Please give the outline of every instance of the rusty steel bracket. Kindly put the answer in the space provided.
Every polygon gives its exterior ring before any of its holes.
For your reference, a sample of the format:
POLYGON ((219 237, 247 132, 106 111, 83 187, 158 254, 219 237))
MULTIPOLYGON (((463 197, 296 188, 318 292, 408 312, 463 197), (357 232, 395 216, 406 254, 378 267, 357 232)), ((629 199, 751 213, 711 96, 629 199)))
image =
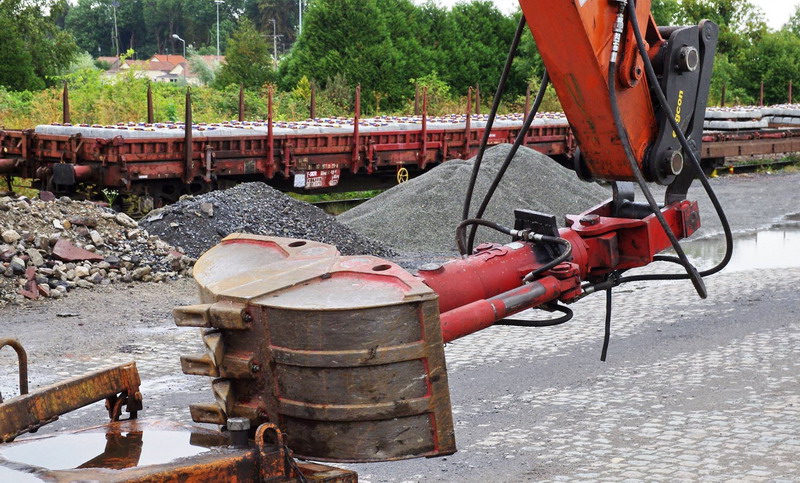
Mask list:
POLYGON ((135 419, 138 411, 142 409, 140 387, 141 381, 134 361, 121 365, 103 369, 53 384, 9 400, 0 405, 0 442, 10 442, 23 433, 34 432, 42 426, 58 419, 59 416, 91 404, 105 399, 110 418, 114 421, 118 421, 122 410, 122 406, 126 406, 131 419, 135 419))
MULTIPOLYGON (((28 394, 28 368, 27 353, 19 341, 9 338, 4 339, 0 339, 0 350, 7 346, 12 347, 18 355, 19 378, 19 385, 20 395, 28 394)), ((0 403, 3 403, 2 393, 0 395, 0 403)))
POLYGON ((268 423, 264 423, 257 428, 255 435, 255 441, 258 448, 260 468, 262 478, 265 482, 269 476, 276 474, 282 474, 292 478, 303 474, 293 470, 297 466, 292 464, 293 460, 287 450, 284 434, 274 424, 268 423))

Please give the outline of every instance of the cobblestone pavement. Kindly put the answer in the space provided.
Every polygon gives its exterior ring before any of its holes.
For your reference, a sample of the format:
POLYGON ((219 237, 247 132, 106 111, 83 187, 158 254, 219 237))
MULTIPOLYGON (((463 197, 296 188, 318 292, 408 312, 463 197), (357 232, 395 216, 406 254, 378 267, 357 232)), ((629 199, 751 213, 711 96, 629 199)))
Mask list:
MULTIPOLYGON (((492 328, 446 346, 458 452, 450 457, 366 465, 348 465, 358 471, 362 482, 501 481, 800 481, 800 303, 796 294, 800 268, 766 269, 756 268, 725 272, 708 280, 709 300, 700 301, 689 283, 636 284, 616 290, 612 340, 608 364, 599 362, 603 331, 604 297, 600 294, 575 304, 576 320, 561 327, 545 329, 492 328)), ((135 285, 123 290, 104 289, 50 303, 3 309, 0 313, 0 335, 20 337, 31 354, 32 388, 110 364, 135 359, 142 375, 145 409, 140 416, 189 422, 188 403, 211 401, 208 379, 182 375, 178 355, 202 351, 197 331, 173 327, 171 307, 195 302, 194 284, 187 281, 156 286, 135 285)), ((43 432, 96 424, 106 418, 101 404, 67 415, 43 432)), ((0 390, 6 396, 17 393, 14 354, 6 349, 0 355, 0 390)), ((790 204, 781 196, 780 213, 800 212, 800 200, 790 204)), ((746 212, 741 219, 758 217, 746 212)))
POLYGON ((363 481, 686 481, 798 481, 800 472, 800 308, 792 284, 800 281, 800 270, 737 273, 709 280, 712 296, 705 302, 696 301, 690 287, 676 284, 641 289, 618 297, 609 364, 599 363, 602 320, 598 314, 582 315, 602 308, 602 300, 586 301, 575 308, 580 321, 564 328, 535 330, 496 328, 465 339, 447 348, 459 453, 446 458, 375 465, 355 465, 363 481), (652 304, 653 300, 665 301, 664 307, 652 304))

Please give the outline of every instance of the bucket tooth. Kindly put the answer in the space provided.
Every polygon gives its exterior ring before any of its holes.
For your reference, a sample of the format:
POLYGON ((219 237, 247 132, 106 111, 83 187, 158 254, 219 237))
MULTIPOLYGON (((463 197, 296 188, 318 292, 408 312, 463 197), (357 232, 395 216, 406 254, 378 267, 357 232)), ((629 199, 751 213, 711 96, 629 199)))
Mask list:
POLYGON ((211 327, 220 329, 237 330, 248 330, 251 325, 251 320, 250 316, 246 311, 246 305, 228 301, 223 301, 214 304, 209 308, 210 323, 211 327))
POLYGON ((177 326, 182 327, 190 327, 207 328, 211 327, 209 312, 212 305, 208 304, 196 305, 175 308, 173 311, 173 315, 177 326))
POLYGON ((225 350, 222 334, 216 331, 208 331, 203 336, 204 343, 208 349, 208 352, 215 365, 218 366, 223 359, 224 358, 225 350))
POLYGON ((190 413, 193 421, 200 423, 222 425, 226 424, 226 416, 222 409, 215 403, 205 403, 201 404, 190 404, 190 413))
POLYGON ((228 352, 224 357, 220 366, 220 374, 227 378, 238 379, 254 379, 256 375, 261 369, 260 365, 255 360, 255 354, 251 352, 228 352))
POLYGON ((255 399, 247 402, 237 402, 233 408, 232 417, 241 417, 250 419, 252 424, 258 425, 265 420, 266 408, 262 401, 259 399, 255 399))
POLYGON ((230 381, 226 379, 218 379, 212 382, 212 389, 218 406, 223 410, 226 415, 231 415, 235 401, 234 395, 232 390, 232 386, 230 381))
POLYGON ((199 355, 191 355, 181 356, 181 365, 183 373, 189 375, 194 375, 210 377, 219 377, 219 369, 209 353, 199 355))

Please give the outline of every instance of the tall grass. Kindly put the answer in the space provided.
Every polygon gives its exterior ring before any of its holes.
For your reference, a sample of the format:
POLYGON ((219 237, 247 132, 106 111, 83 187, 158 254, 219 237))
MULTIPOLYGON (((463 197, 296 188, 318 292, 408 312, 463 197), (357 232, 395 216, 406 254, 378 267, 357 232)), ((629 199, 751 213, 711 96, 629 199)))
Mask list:
MULTIPOLYGON (((72 124, 96 124, 107 125, 119 122, 145 122, 147 113, 146 95, 148 82, 133 70, 112 79, 103 76, 100 70, 84 69, 60 78, 69 85, 70 112, 72 124)), ((0 129, 26 129, 41 124, 62 122, 62 87, 53 87, 40 91, 13 92, 0 87, 0 129)), ((194 122, 217 122, 238 118, 238 87, 232 86, 222 89, 199 86, 192 87, 193 117, 194 122)), ((353 117, 354 90, 348 86, 345 79, 333 79, 327 88, 319 90, 316 97, 318 117, 353 117)), ((152 82, 155 121, 160 122, 183 121, 186 85, 152 82)), ((274 119, 279 120, 301 120, 310 117, 310 90, 305 79, 292 92, 274 92, 274 119)), ((466 112, 466 96, 456 96, 446 92, 432 93, 427 110, 431 116, 466 112)), ((268 115, 267 102, 267 86, 258 89, 245 91, 245 110, 247 120, 265 119, 268 115)), ((408 115, 413 112, 414 100, 409 98, 400 111, 382 112, 379 105, 362 105, 362 115, 386 114, 393 115, 408 115)), ((525 104, 523 96, 501 106, 501 112, 520 112, 525 104)), ((553 93, 548 95, 548 100, 541 110, 560 109, 553 93)), ((482 101, 481 112, 488 113, 491 96, 487 95, 482 101)))

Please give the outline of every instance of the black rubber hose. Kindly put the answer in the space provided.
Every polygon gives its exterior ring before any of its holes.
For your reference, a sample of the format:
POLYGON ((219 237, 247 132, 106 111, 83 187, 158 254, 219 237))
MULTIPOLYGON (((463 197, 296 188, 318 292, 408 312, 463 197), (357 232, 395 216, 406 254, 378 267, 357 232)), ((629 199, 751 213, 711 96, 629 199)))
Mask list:
POLYGON ((498 321, 493 325, 535 328, 550 327, 561 325, 570 321, 574 316, 573 311, 568 307, 560 305, 554 305, 553 310, 566 314, 558 319, 544 320, 529 320, 510 318, 506 318, 498 321))
POLYGON ((461 222, 456 229, 456 240, 460 253, 464 256, 466 256, 466 250, 464 245, 464 241, 466 238, 466 228, 469 226, 484 226, 507 235, 511 236, 512 230, 497 223, 481 219, 469 219, 461 222))
MULTIPOLYGON (((541 85, 533 105, 525 120, 522 128, 518 134, 513 145, 500 169, 495 177, 480 206, 475 218, 482 218, 498 187, 515 156, 524 141, 528 131, 534 121, 546 93, 547 86, 549 85, 549 75, 546 70, 541 80, 541 85)), ((470 232, 469 240, 467 244, 468 252, 472 251, 477 230, 476 226, 470 232)))
MULTIPOLYGON (((726 254, 720 263, 710 269, 700 272, 701 277, 706 277, 718 273, 726 267, 732 258, 734 246, 732 230, 729 221, 719 200, 703 170, 695 152, 690 145, 678 123, 662 89, 659 84, 657 76, 647 52, 636 15, 634 0, 630 0, 628 4, 629 16, 640 54, 643 60, 647 77, 656 96, 684 150, 688 155, 697 176, 709 197, 723 227, 726 241, 726 254)), ((688 276, 677 274, 673 275, 644 275, 621 278, 620 283, 639 281, 666 280, 685 280, 688 276)), ((682 260, 671 257, 664 257, 659 261, 670 261, 675 263, 682 264, 682 260)))
POLYGON ((563 253, 549 262, 526 275, 523 279, 524 282, 533 282, 538 275, 547 271, 571 259, 572 255, 572 246, 570 242, 564 238, 548 236, 540 236, 537 241, 558 244, 564 247, 563 253))
POLYGON ((493 103, 484 131, 480 147, 474 164, 463 207, 462 216, 462 220, 466 220, 470 218, 469 213, 471 208, 471 204, 477 179, 492 129, 513 63, 513 61, 526 25, 526 20, 523 13, 520 19, 520 21, 509 51, 505 65, 495 95, 493 103))
POLYGON ((605 319, 604 340, 601 355, 601 362, 606 362, 610 343, 611 333, 612 309, 612 288, 608 288, 606 291, 606 314, 605 319))
MULTIPOLYGON (((687 271, 687 278, 691 280, 699 296, 703 299, 707 298, 707 292, 701 276, 690 262, 678 240, 664 217, 643 176, 633 153, 620 111, 616 92, 617 76, 617 68, 616 55, 614 55, 609 63, 608 76, 608 89, 614 124, 633 174, 648 203, 678 256, 687 271)), ((631 16, 635 16, 635 10, 631 16)))

